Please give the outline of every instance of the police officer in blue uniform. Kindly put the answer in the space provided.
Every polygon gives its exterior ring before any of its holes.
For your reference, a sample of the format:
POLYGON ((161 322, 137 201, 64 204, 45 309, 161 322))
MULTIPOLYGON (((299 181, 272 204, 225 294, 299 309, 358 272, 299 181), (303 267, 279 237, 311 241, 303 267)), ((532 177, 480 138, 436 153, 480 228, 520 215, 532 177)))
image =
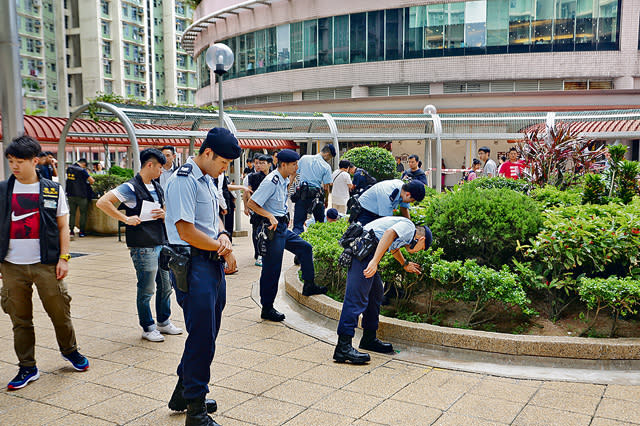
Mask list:
POLYGON ((188 335, 181 361, 177 369, 178 381, 169 405, 170 409, 181 411, 187 409, 186 426, 203 425, 212 426, 217 424, 208 414, 214 407, 213 401, 205 401, 205 395, 209 392, 210 367, 215 351, 215 341, 219 330, 222 313, 226 300, 226 285, 224 271, 225 260, 230 269, 235 269, 236 263, 229 236, 217 214, 219 208, 213 179, 225 171, 232 160, 239 157, 241 151, 237 139, 225 128, 213 128, 209 132, 196 157, 190 158, 167 180, 165 222, 170 246, 188 255, 191 263, 186 274, 187 289, 176 288, 176 298, 183 311, 188 335))
POLYGON ((411 202, 424 200, 425 194, 425 185, 417 181, 412 181, 408 183, 396 179, 394 180, 388 180, 377 183, 367 190, 358 198, 361 208, 361 210, 356 220, 363 225, 381 217, 392 216, 394 209, 399 208, 403 217, 410 218, 408 209, 411 202))
POLYGON ((369 354, 360 352, 351 346, 359 315, 363 314, 362 321, 363 335, 358 348, 381 353, 393 353, 393 348, 391 344, 382 342, 375 336, 378 328, 380 307, 383 296, 383 284, 380 276, 377 271, 378 265, 384 254, 388 250, 407 272, 420 274, 421 270, 418 264, 405 260, 400 248, 405 247, 410 254, 426 249, 431 245, 432 237, 429 227, 421 226, 416 227, 407 217, 391 216, 374 220, 363 227, 365 232, 373 231, 377 240, 377 245, 373 251, 361 260, 354 256, 348 270, 345 297, 337 331, 339 339, 334 352, 334 361, 343 362, 349 361, 355 364, 361 364, 370 361, 369 354))
POLYGON ((305 155, 301 157, 298 166, 298 172, 300 180, 300 187, 297 195, 298 199, 295 203, 293 227, 293 232, 298 235, 304 231, 304 222, 306 221, 308 213, 312 212, 316 222, 324 222, 324 211, 328 204, 329 184, 332 184, 331 173, 331 168, 328 163, 336 154, 335 148, 331 143, 322 148, 320 154, 312 155, 305 155))
POLYGON ((287 190, 290 176, 295 176, 300 155, 294 151, 285 148, 277 154, 278 168, 267 175, 251 197, 248 204, 249 208, 263 218, 263 222, 272 235, 267 241, 267 250, 263 257, 260 281, 260 294, 262 309, 261 318, 277 322, 284 320, 285 316, 274 308, 273 304, 277 293, 279 279, 281 271, 283 253, 285 249, 295 254, 301 263, 303 285, 303 295, 325 294, 328 288, 315 285, 312 249, 310 244, 288 229, 289 217, 287 210, 287 190))

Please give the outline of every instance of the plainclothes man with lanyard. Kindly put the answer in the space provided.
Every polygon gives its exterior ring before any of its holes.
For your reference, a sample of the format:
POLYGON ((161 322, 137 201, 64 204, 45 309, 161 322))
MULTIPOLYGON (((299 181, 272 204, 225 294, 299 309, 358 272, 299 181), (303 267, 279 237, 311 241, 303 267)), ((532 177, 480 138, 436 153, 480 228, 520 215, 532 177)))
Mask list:
POLYGON ((422 226, 416 227, 408 218, 392 216, 374 220, 363 227, 365 234, 372 229, 378 242, 374 252, 368 255, 362 261, 354 257, 348 271, 345 296, 337 331, 339 338, 334 354, 334 360, 338 362, 350 361, 355 364, 361 364, 370 361, 369 354, 358 352, 352 345, 352 341, 358 322, 359 315, 363 314, 362 321, 363 335, 358 348, 381 353, 393 353, 393 348, 391 344, 382 342, 376 338, 376 333, 378 328, 380 307, 384 293, 382 280, 377 271, 378 265, 387 249, 407 272, 420 274, 421 270, 418 264, 406 260, 399 249, 404 246, 410 254, 426 249, 431 245, 432 239, 431 231, 426 227, 422 226))
POLYGON ((196 157, 190 158, 168 179, 166 191, 167 208, 165 222, 170 245, 190 257, 190 267, 186 269, 186 289, 176 289, 176 298, 183 311, 188 335, 181 361, 177 369, 178 381, 169 404, 170 409, 179 411, 187 409, 186 425, 202 425, 213 426, 218 424, 206 414, 215 406, 213 401, 205 401, 205 396, 209 391, 210 367, 215 351, 215 341, 219 331, 222 313, 226 300, 226 284, 224 272, 225 260, 231 269, 236 269, 236 260, 233 254, 229 236, 217 214, 219 208, 213 179, 225 171, 232 160, 239 157, 241 151, 237 139, 225 128, 213 128, 209 132, 196 157))
POLYGON ((293 226, 293 232, 298 235, 304 231, 304 222, 306 221, 308 213, 312 212, 316 222, 324 222, 324 210, 328 205, 329 184, 332 184, 331 173, 331 168, 328 163, 337 154, 332 144, 329 144, 322 148, 321 152, 315 155, 305 155, 300 158, 298 172, 301 183, 297 201, 295 203, 293 226))
POLYGON ((290 176, 295 176, 300 156, 294 151, 285 148, 277 154, 278 168, 267 175, 250 199, 248 205, 251 210, 263 217, 263 221, 272 235, 271 239, 267 241, 267 250, 263 257, 263 266, 260 279, 260 293, 262 309, 261 318, 277 322, 285 320, 285 316, 273 307, 278 288, 278 284, 281 270, 283 253, 285 249, 295 254, 300 260, 304 284, 303 295, 325 294, 328 288, 315 285, 314 280, 315 275, 313 263, 312 248, 310 244, 288 229, 289 217, 287 210, 287 190, 290 176))
POLYGON ((424 184, 415 180, 408 183, 395 179, 380 182, 374 185, 363 193, 358 200, 361 207, 361 211, 356 220, 363 225, 381 217, 392 216, 395 209, 399 207, 403 217, 410 218, 408 208, 411 202, 424 200, 425 194, 425 189, 424 184))
POLYGON ((258 226, 261 221, 260 216, 252 212, 248 207, 248 203, 250 195, 257 190, 269 171, 269 161, 271 161, 271 156, 261 154, 254 157, 254 162, 255 172, 249 174, 247 178, 247 185, 249 191, 243 191, 243 202, 245 215, 250 216, 250 222, 252 226, 252 239, 254 250, 255 266, 262 266, 262 259, 258 252, 257 244, 258 230, 258 226))
POLYGON ((154 342, 161 342, 165 340, 163 334, 175 335, 184 332, 171 323, 170 297, 172 292, 170 273, 159 268, 159 259, 162 245, 166 243, 166 233, 164 224, 165 212, 164 208, 165 202, 164 192, 157 180, 161 175, 166 159, 162 152, 153 148, 147 148, 140 153, 141 170, 134 178, 103 195, 97 202, 96 206, 113 218, 126 224, 126 241, 137 276, 137 294, 136 301, 139 323, 143 330, 141 338, 154 342), (151 218, 140 217, 145 203, 157 203, 151 213, 151 218), (153 318, 149 303, 155 290, 156 294, 155 302, 157 325, 153 318), (119 205, 123 212, 116 208, 115 204, 119 205))

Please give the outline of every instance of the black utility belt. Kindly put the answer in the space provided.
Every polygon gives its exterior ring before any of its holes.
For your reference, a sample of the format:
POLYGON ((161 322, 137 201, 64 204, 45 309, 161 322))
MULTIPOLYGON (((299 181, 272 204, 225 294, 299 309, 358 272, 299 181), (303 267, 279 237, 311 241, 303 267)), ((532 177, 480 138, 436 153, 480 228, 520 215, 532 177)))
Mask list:
MULTIPOLYGON (((278 223, 282 223, 288 225, 289 221, 290 223, 290 218, 288 213, 282 216, 274 216, 278 223)), ((270 220, 265 217, 261 217, 261 223, 269 224, 270 226, 270 220)))
POLYGON ((209 260, 216 261, 221 261, 222 259, 219 255, 217 251, 210 251, 201 249, 191 246, 190 247, 191 257, 195 257, 197 256, 202 257, 209 260))

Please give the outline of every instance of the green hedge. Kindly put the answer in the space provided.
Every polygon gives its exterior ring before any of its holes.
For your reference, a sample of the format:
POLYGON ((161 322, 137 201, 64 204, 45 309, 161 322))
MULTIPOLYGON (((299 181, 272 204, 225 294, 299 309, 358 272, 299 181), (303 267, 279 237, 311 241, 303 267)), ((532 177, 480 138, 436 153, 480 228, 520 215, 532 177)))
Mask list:
POLYGON ((341 159, 348 160, 356 166, 365 170, 373 177, 380 181, 398 178, 400 177, 400 173, 396 171, 396 162, 391 152, 383 148, 375 147, 365 147, 350 148, 341 159))
POLYGON ((412 218, 416 223, 429 225, 434 236, 434 247, 444 249, 445 257, 449 260, 477 259, 478 263, 498 267, 509 262, 519 242, 526 242, 539 231, 542 219, 538 206, 530 197, 509 189, 484 189, 463 187, 461 190, 445 193, 432 197, 412 211, 412 218))

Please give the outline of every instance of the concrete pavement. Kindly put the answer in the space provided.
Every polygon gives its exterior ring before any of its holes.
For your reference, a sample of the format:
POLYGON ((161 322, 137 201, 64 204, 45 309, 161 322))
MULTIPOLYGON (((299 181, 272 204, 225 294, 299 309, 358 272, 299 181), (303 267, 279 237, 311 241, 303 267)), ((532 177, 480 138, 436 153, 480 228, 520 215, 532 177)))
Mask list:
MULTIPOLYGON (((332 361, 333 346, 281 324, 263 322, 259 317, 260 309, 251 297, 252 285, 259 278, 260 268, 254 266, 250 238, 235 238, 234 247, 239 262, 239 273, 227 277, 227 304, 213 364, 210 396, 218 400, 219 411, 214 418, 223 425, 376 425, 380 424, 423 425, 480 425, 503 424, 528 425, 607 425, 640 424, 640 386, 629 386, 514 379, 437 368, 372 354, 372 363, 362 366, 337 364, 332 361)), ((0 425, 100 425, 117 424, 140 425, 184 425, 184 415, 172 413, 166 405, 176 381, 175 370, 184 345, 185 336, 166 336, 165 342, 153 343, 141 339, 135 307, 135 274, 126 246, 114 237, 88 237, 72 242, 72 252, 89 254, 72 260, 70 277, 66 281, 73 299, 71 309, 81 352, 89 357, 92 367, 86 372, 76 372, 60 357, 51 324, 38 299, 34 296, 34 318, 37 340, 36 355, 42 378, 18 391, 8 392, 3 387, 17 372, 10 321, 6 313, 0 316, 0 425)), ((182 314, 174 299, 172 321, 183 328, 182 314)))

